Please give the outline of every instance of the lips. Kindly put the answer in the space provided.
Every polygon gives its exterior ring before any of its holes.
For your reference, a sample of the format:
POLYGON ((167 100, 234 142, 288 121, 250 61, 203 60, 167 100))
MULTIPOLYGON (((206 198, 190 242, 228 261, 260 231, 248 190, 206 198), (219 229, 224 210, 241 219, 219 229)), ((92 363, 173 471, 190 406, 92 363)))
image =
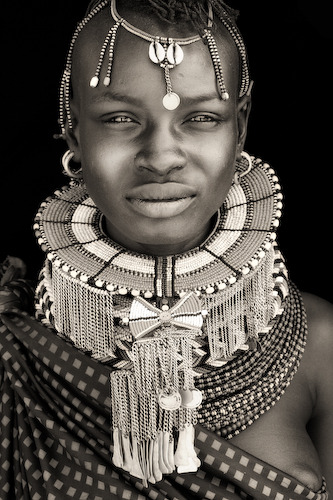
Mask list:
POLYGON ((173 183, 166 183, 162 184, 154 183, 150 183, 133 189, 126 197, 135 212, 146 217, 157 219, 161 219, 170 218, 181 214, 189 208, 195 198, 196 194, 193 189, 185 185, 173 183))
POLYGON ((195 196, 195 191, 191 188, 187 186, 182 184, 172 183, 167 183, 160 184, 156 183, 151 183, 140 186, 130 191, 126 197, 127 199, 132 200, 138 200, 154 202, 165 201, 171 201, 178 200, 186 198, 191 198, 195 196))

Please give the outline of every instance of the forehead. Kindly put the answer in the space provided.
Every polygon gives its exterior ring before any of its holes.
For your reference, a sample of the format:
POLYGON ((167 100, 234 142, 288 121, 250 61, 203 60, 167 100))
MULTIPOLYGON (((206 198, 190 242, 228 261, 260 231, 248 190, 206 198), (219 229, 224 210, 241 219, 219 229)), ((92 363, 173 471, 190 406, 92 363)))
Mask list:
MULTIPOLYGON (((151 95, 151 91, 157 90, 161 92, 166 86, 163 69, 148 58, 149 42, 119 27, 115 44, 110 89, 114 92, 123 94, 127 93, 144 98, 145 94, 151 95)), ((80 35, 75 47, 73 57, 73 68, 72 81, 74 98, 86 99, 90 100, 105 92, 106 87, 101 83, 95 88, 89 87, 89 82, 94 75, 100 60, 101 52, 106 36, 112 25, 113 21, 107 8, 89 22, 80 35)), ((182 46, 184 57, 182 63, 169 71, 173 90, 183 97, 190 97, 202 94, 217 92, 216 76, 207 44, 201 40, 182 46)), ((220 26, 219 31, 214 33, 220 58, 227 90, 233 100, 238 98, 239 68, 238 53, 233 41, 224 27, 220 26)), ((154 36, 182 38, 198 34, 187 29, 182 30, 177 26, 164 25, 152 18, 143 17, 141 22, 140 15, 136 14, 134 19, 128 19, 134 25, 154 36)), ((109 57, 108 50, 106 51, 101 68, 101 82, 106 74, 109 57)))

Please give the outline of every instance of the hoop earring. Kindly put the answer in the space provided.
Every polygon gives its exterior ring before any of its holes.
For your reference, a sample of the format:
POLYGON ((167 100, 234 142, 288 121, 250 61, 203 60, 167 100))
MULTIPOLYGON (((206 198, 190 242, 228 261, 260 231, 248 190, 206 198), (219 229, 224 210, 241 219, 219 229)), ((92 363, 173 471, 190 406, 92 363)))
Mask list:
POLYGON ((81 179, 82 177, 82 168, 80 168, 76 170, 72 170, 69 165, 70 161, 74 158, 75 153, 69 150, 67 150, 64 154, 61 161, 62 161, 62 165, 64 169, 64 174, 74 179, 81 179))
POLYGON ((234 182, 237 186, 240 182, 240 179, 251 171, 252 167, 252 159, 250 155, 247 152, 243 151, 242 150, 241 155, 244 159, 245 158, 248 163, 248 166, 246 170, 244 171, 239 171, 237 170, 234 175, 234 182))

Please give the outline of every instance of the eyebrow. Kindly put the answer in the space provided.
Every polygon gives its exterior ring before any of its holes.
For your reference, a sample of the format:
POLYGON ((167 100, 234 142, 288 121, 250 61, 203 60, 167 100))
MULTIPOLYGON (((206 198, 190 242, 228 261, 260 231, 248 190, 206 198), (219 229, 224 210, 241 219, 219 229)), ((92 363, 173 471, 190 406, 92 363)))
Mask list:
MULTIPOLYGON (((95 103, 107 101, 108 102, 124 102, 135 105, 139 107, 142 106, 141 100, 135 97, 123 94, 116 92, 106 91, 92 99, 95 103)), ((225 103, 219 96, 218 91, 206 94, 202 94, 195 96, 187 96, 181 97, 181 102, 188 106, 198 104, 202 102, 217 101, 220 103, 225 103)))
POLYGON ((116 101, 121 102, 125 102, 139 106, 141 104, 140 100, 134 97, 116 92, 106 91, 96 96, 91 100, 96 103, 105 101, 110 102, 116 101))

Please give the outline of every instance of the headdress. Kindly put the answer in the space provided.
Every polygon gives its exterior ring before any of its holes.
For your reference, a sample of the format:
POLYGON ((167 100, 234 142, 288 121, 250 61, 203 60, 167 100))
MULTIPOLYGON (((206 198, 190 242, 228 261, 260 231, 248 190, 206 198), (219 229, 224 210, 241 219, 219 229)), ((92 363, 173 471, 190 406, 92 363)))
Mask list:
MULTIPOLYGON (((178 107, 180 100, 179 96, 173 90, 170 75, 170 70, 181 63, 185 57, 182 47, 202 40, 207 44, 216 76, 218 92, 222 100, 227 100, 229 95, 224 83, 223 71, 217 47, 212 31, 213 17, 212 3, 208 2, 209 9, 207 27, 201 34, 186 38, 171 38, 145 32, 134 26, 120 16, 117 10, 115 0, 101 0, 99 3, 94 3, 92 9, 78 25, 75 31, 71 42, 60 90, 60 115, 59 119, 63 136, 65 132, 65 125, 67 120, 69 128, 73 128, 70 105, 70 92, 72 65, 72 59, 75 43, 82 29, 105 7, 110 6, 110 16, 114 22, 108 32, 102 45, 95 73, 87 84, 94 88, 100 84, 102 66, 107 53, 108 60, 107 71, 101 83, 107 87, 111 84, 112 70, 117 33, 122 28, 136 36, 149 42, 147 49, 147 55, 152 62, 163 68, 166 87, 166 93, 163 99, 163 104, 166 109, 172 110, 178 107)), ((251 85, 245 46, 240 32, 226 10, 222 8, 220 20, 234 41, 239 53, 241 70, 241 79, 239 93, 239 98, 250 92, 251 85)))
POLYGON ((196 471, 199 465, 194 449, 194 427, 197 419, 215 430, 222 424, 221 434, 229 438, 249 425, 278 400, 296 371, 303 348, 306 328, 303 310, 296 292, 291 288, 289 298, 287 275, 284 263, 275 241, 282 205, 280 187, 274 171, 260 160, 255 160, 252 169, 231 187, 213 233, 198 247, 183 254, 161 257, 136 254, 111 241, 103 230, 103 216, 89 196, 83 184, 73 181, 45 201, 36 217, 35 231, 39 241, 48 258, 37 293, 37 314, 57 331, 97 359, 110 364, 114 369, 111 375, 112 419, 114 446, 113 462, 145 480, 156 481, 177 466, 179 472, 196 471), (174 429, 178 430, 177 447, 174 441, 174 429), (286 348, 286 355, 281 358, 279 351, 286 348), (278 319, 285 307, 282 323, 278 319))

